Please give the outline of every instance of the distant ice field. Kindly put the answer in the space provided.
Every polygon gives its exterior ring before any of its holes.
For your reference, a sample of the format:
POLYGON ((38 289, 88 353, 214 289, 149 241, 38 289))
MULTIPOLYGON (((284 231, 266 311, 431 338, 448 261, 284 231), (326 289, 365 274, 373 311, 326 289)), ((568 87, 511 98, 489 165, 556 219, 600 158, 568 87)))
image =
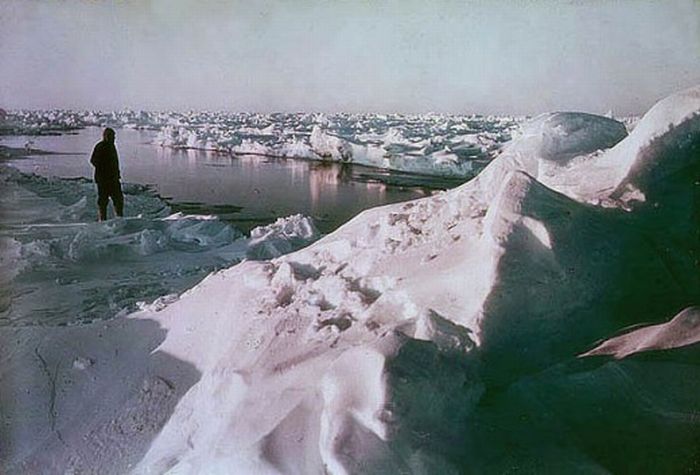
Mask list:
POLYGON ((217 151, 232 154, 246 154, 359 164, 375 168, 453 178, 470 178, 484 161, 492 158, 502 144, 509 140, 523 118, 506 116, 456 115, 345 114, 283 113, 266 114, 211 112, 151 112, 126 110, 117 112, 31 111, 16 111, 0 127, 1 134, 44 134, 76 129, 87 126, 107 126, 157 131, 152 143, 169 148, 217 151))

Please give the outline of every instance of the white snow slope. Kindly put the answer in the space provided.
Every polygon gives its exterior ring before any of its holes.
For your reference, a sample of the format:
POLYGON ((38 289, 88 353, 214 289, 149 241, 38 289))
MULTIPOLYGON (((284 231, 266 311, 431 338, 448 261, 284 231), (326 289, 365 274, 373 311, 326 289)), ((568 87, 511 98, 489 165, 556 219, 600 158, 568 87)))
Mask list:
POLYGON ((365 211, 337 231, 305 249, 268 261, 248 261, 215 273, 171 303, 107 322, 68 328, 3 328, 0 349, 0 461, 6 473, 506 473, 688 473, 700 468, 700 353, 696 310, 687 310, 665 327, 629 332, 604 342, 628 326, 663 322, 699 302, 700 86, 661 101, 649 111, 629 136, 619 141, 620 123, 584 114, 560 113, 540 117, 475 179, 454 190, 420 200, 365 211))

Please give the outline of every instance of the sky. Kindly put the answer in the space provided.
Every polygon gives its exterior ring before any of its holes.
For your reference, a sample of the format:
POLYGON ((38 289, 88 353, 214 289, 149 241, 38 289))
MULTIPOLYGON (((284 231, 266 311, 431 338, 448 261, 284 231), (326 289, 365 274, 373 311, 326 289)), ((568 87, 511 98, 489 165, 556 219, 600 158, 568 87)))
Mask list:
POLYGON ((0 108, 146 109, 204 109, 265 112, 275 111, 496 113, 529 114, 555 110, 575 110, 601 113, 638 114, 669 93, 700 83, 700 0, 596 0, 352 1, 290 0, 285 1, 145 0, 105 1, 91 0, 0 0, 0 108))

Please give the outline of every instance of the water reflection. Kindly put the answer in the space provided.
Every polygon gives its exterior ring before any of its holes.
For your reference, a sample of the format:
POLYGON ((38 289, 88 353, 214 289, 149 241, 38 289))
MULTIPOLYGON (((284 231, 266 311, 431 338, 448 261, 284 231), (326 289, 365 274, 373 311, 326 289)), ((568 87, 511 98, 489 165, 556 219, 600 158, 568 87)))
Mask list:
MULTIPOLYGON (((189 149, 185 151, 187 158, 187 162, 190 166, 195 167, 196 167, 197 161, 202 154, 193 150, 189 149)), ((207 158, 206 154, 204 154, 204 158, 206 159, 207 158)))
POLYGON ((312 206, 317 208, 319 201, 323 198, 326 187, 332 187, 337 186, 339 182, 338 177, 338 170, 333 166, 329 164, 317 164, 311 168, 311 172, 308 180, 309 182, 309 188, 312 206))
MULTIPOLYGON (((377 181, 373 182, 369 181, 365 183, 368 189, 377 192, 378 196, 381 198, 383 197, 386 191, 387 187, 385 183, 377 181)), ((421 193, 424 194, 426 193, 421 193)))

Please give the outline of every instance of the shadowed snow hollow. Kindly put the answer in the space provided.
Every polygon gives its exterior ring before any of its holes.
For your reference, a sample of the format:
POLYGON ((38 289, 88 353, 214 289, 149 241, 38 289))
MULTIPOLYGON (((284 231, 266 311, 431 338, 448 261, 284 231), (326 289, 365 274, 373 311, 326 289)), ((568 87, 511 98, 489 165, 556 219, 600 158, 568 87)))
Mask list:
POLYGON ((2 332, 3 378, 36 383, 32 398, 20 399, 16 383, 3 390, 3 401, 22 400, 6 413, 1 460, 11 473, 39 467, 52 471, 79 470, 148 473, 503 473, 512 470, 555 473, 676 473, 696 467, 700 378, 700 351, 683 329, 695 321, 691 311, 641 338, 639 329, 590 352, 628 358, 576 358, 631 324, 663 322, 699 301, 698 264, 698 88, 668 98, 653 108, 628 138, 621 123, 587 114, 559 113, 537 118, 525 135, 514 140, 477 178, 456 189, 424 199, 367 210, 341 228, 305 249, 265 262, 248 261, 213 274, 174 301, 109 323, 53 332, 13 329, 2 332), (86 390, 110 396, 90 406, 90 418, 79 411, 86 390), (144 427, 140 446, 119 433, 144 427), (632 354, 643 347, 665 350, 658 358, 632 354), (657 224, 692 216, 670 232, 657 224), (138 336, 139 325, 151 328, 151 340, 138 336), (121 372, 126 362, 139 370, 130 375, 121 372), (109 374, 123 375, 119 385, 107 380, 109 374), (128 455, 119 457, 112 448, 116 443, 128 455), (619 194, 629 183, 637 194, 619 194))

